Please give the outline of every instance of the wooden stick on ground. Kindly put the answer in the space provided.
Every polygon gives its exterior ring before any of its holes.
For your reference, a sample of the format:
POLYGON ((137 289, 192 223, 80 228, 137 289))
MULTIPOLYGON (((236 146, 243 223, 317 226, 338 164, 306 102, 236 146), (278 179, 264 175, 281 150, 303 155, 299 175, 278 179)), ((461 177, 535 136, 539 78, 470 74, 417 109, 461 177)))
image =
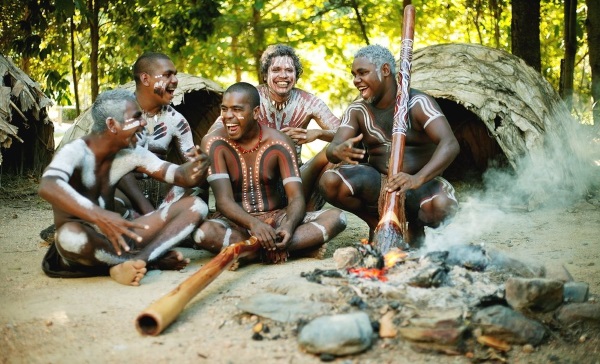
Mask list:
MULTIPOLYGON (((410 86, 410 74, 412 63, 412 53, 414 34, 415 12, 414 6, 408 4, 404 10, 400 64, 400 69, 398 73, 398 85, 392 135, 392 143, 388 171, 388 178, 402 171, 405 141, 408 124, 408 106, 410 86)), ((409 248, 404 239, 406 235, 407 227, 404 206, 405 195, 397 192, 388 193, 382 191, 385 195, 385 199, 382 216, 375 230, 374 237, 374 242, 384 254, 393 247, 404 249, 409 248)))
POLYGON ((249 255, 257 251, 261 246, 255 237, 252 237, 247 240, 236 243, 229 246, 223 250, 210 261, 168 294, 159 299, 139 314, 136 320, 136 327, 139 333, 143 335, 150 335, 155 336, 159 334, 173 322, 189 301, 213 281, 219 275, 225 270, 232 266, 239 258, 249 255))

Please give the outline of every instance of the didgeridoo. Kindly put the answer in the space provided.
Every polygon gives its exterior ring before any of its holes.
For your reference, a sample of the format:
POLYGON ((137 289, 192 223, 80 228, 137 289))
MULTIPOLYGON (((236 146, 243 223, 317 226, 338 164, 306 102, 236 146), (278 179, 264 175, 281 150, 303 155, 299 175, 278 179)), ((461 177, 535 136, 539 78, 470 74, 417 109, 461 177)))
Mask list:
MULTIPOLYGON (((406 134, 408 126, 408 107, 413 50, 415 15, 414 5, 407 5, 404 10, 400 63, 400 69, 397 76, 397 91, 392 134, 392 141, 390 157, 388 168, 388 178, 402 171, 406 134)), ((408 245, 405 240, 407 228, 404 206, 405 193, 380 191, 385 194, 384 205, 382 215, 374 233, 374 243, 384 255, 393 247, 407 249, 408 245)))
POLYGON ((255 237, 251 237, 247 240, 238 242, 229 246, 223 250, 195 273, 184 281, 177 287, 169 293, 153 303, 138 315, 136 319, 136 328, 140 334, 155 336, 159 334, 172 323, 184 308, 189 301, 213 281, 217 276, 230 267, 240 258, 251 254, 257 251, 261 246, 255 237))

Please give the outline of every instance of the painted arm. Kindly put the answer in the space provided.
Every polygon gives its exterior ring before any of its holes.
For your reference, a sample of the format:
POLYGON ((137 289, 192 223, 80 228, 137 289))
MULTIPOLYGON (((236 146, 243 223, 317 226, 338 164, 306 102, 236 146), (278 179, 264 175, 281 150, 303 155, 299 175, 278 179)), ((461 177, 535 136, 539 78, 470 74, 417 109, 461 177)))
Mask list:
POLYGON ((329 161, 329 162, 336 163, 345 162, 351 164, 358 164, 365 156, 365 149, 355 148, 354 145, 362 140, 363 134, 358 132, 360 132, 359 124, 356 118, 356 112, 352 112, 350 108, 345 113, 341 125, 337 130, 333 139, 326 149, 326 155, 329 161))
POLYGON ((411 109, 411 119, 413 123, 413 128, 417 128, 424 131, 427 137, 437 146, 431 158, 418 172, 413 175, 405 173, 400 173, 393 176, 388 180, 388 191, 392 191, 397 190, 403 192, 411 189, 415 189, 439 175, 451 164, 458 154, 460 150, 458 142, 446 118, 433 98, 427 95, 423 95, 426 97, 420 96, 424 103, 417 103, 411 109))

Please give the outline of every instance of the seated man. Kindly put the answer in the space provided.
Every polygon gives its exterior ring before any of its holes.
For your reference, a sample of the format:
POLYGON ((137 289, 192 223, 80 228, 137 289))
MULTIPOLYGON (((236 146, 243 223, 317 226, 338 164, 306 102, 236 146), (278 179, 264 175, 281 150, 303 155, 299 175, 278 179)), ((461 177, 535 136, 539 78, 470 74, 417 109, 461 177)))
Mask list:
MULTIPOLYGON (((330 142, 340 124, 339 118, 334 115, 322 99, 312 94, 296 87, 297 82, 303 71, 302 63, 293 48, 282 44, 268 46, 263 53, 260 60, 261 84, 257 86, 261 100, 258 122, 262 125, 282 131, 292 139, 295 145, 305 196, 307 200, 306 210, 311 211, 318 210, 324 205, 324 201, 318 190, 318 181, 323 172, 333 166, 327 159, 323 149, 303 165, 301 159, 302 145, 318 139, 330 142), (319 125, 320 129, 307 129, 312 119, 319 125)), ((213 125, 209 132, 223 125, 220 117, 213 125)))
POLYGON ((193 187, 205 180, 208 166, 207 156, 196 149, 192 150, 189 162, 179 166, 161 160, 151 152, 136 145, 137 139, 136 135, 145 125, 141 110, 132 92, 118 89, 100 94, 92 107, 93 126, 91 133, 64 146, 55 156, 44 172, 40 183, 39 194, 53 206, 56 240, 44 258, 43 269, 51 277, 77 277, 108 274, 119 283, 138 286, 147 269, 148 263, 153 264, 162 269, 181 269, 188 263, 178 251, 168 251, 193 232, 208 212, 206 204, 197 197, 186 197, 130 222, 114 212, 114 195, 117 182, 126 174, 134 170, 163 181, 185 187, 193 187))
POLYGON ((384 193, 395 191, 406 192, 406 214, 409 236, 404 238, 416 248, 424 238, 424 226, 437 227, 456 212, 458 205, 452 185, 440 176, 459 153, 459 145, 443 113, 433 98, 414 89, 410 91, 409 108, 409 123, 406 134, 402 173, 387 177, 390 154, 394 111, 397 89, 395 61, 389 49, 376 45, 371 45, 361 49, 356 53, 352 67, 353 82, 363 98, 349 106, 342 119, 342 124, 327 149, 327 157, 331 163, 346 163, 336 168, 325 172, 320 180, 320 188, 327 201, 333 205, 353 213, 365 221, 369 227, 369 241, 373 240, 374 231, 380 219, 384 193), (353 147, 360 141, 365 149, 353 147))
POLYGON ((280 263, 286 261, 290 253, 294 255, 304 255, 324 252, 324 243, 344 230, 346 223, 345 214, 339 209, 329 209, 305 213, 305 201, 293 143, 289 137, 277 130, 262 126, 257 122, 260 106, 260 97, 256 87, 241 81, 229 87, 224 93, 221 108, 221 115, 224 127, 216 129, 202 139, 202 148, 208 152, 211 163, 208 180, 215 196, 217 213, 202 224, 194 236, 197 246, 215 253, 230 244, 255 236, 264 249, 263 257, 267 262, 280 263), (284 197, 279 191, 285 191, 284 197))

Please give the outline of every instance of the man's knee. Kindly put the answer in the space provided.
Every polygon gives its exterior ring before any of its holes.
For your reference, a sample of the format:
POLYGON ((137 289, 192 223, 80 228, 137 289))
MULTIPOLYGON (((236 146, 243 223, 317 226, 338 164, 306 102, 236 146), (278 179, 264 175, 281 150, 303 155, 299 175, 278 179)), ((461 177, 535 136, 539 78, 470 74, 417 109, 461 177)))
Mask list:
POLYGON ((445 221, 451 218, 456 214, 458 207, 457 202, 443 195, 440 195, 432 200, 422 205, 420 210, 419 217, 426 225, 435 228, 445 221))
POLYGON ((333 172, 325 172, 321 177, 319 181, 319 189, 321 193, 327 201, 331 201, 337 199, 339 187, 341 182, 340 178, 333 172))

